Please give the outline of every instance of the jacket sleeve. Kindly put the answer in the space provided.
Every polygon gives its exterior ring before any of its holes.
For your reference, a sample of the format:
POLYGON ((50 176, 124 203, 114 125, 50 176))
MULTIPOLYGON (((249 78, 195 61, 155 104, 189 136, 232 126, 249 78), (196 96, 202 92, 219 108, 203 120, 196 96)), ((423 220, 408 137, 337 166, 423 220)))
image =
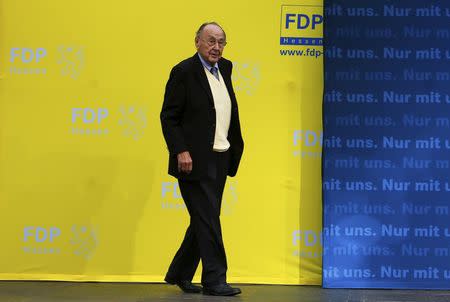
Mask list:
POLYGON ((184 137, 181 125, 186 101, 186 90, 185 88, 183 72, 180 68, 176 66, 172 70, 165 89, 164 100, 160 117, 163 134, 170 154, 175 155, 188 150, 184 137))

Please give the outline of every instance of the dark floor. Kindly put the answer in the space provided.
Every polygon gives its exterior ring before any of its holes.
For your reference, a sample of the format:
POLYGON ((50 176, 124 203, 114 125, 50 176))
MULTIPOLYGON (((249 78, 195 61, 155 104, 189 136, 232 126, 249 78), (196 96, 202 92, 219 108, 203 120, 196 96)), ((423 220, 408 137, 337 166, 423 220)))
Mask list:
POLYGON ((2 281, 0 285, 0 302, 35 302, 39 301, 52 302, 63 302, 67 301, 74 302, 104 302, 119 302, 174 301, 245 301, 322 302, 326 301, 333 302, 410 302, 437 302, 450 301, 450 291, 373 290, 323 289, 317 286, 281 286, 259 285, 239 285, 243 293, 235 297, 220 297, 204 296, 200 294, 184 294, 177 287, 164 284, 120 283, 83 283, 61 282, 32 282, 2 281))

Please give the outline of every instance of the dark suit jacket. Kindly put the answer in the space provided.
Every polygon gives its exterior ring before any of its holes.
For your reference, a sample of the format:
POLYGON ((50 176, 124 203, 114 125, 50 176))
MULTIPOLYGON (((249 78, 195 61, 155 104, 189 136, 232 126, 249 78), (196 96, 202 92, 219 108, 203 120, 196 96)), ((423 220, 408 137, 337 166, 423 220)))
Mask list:
MULTIPOLYGON (((212 161, 216 118, 213 96, 202 64, 197 54, 179 63, 172 69, 166 87, 162 109, 160 116, 163 133, 169 152, 169 174, 178 178, 194 180, 208 178, 208 163, 212 161), (178 171, 177 154, 184 151, 189 151, 193 164, 192 172, 188 174, 178 171)), ((230 164, 228 172, 228 176, 234 176, 237 171, 242 154, 244 145, 241 133, 237 103, 231 80, 232 63, 222 57, 218 62, 219 68, 227 88, 231 101, 231 118, 228 139, 230 143, 230 164)))

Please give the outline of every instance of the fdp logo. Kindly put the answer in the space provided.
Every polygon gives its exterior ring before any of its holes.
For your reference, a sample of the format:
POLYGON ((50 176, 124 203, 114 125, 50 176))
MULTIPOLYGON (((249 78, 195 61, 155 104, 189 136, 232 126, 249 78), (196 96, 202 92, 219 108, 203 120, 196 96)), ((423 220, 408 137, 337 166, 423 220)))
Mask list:
POLYGON ((58 46, 58 58, 57 63, 61 65, 61 75, 65 76, 69 76, 74 79, 78 78, 80 74, 84 67, 85 57, 84 53, 84 49, 80 47, 64 46, 58 46))
POLYGON ((119 108, 120 114, 119 124, 122 128, 122 134, 125 136, 130 137, 136 140, 140 139, 144 134, 145 130, 147 126, 147 109, 142 107, 128 106, 122 106, 119 108))
MULTIPOLYGON (((161 208, 168 210, 174 210, 185 209, 186 207, 183 201, 177 181, 171 181, 169 182, 162 182, 161 193, 161 208)), ((222 195, 221 214, 228 215, 232 214, 234 206, 238 200, 237 183, 235 180, 228 180, 224 189, 223 196, 222 195)))
POLYGON ((293 130, 293 156, 310 157, 321 157, 321 150, 323 138, 323 132, 319 130, 293 130))
POLYGON ((79 119, 80 119, 85 123, 96 123, 100 124, 109 114, 108 109, 104 108, 95 108, 97 109, 89 108, 73 108, 72 111, 72 123, 74 123, 79 119))
POLYGON ((56 227, 50 227, 48 228, 36 226, 30 226, 24 228, 23 241, 26 242, 35 242, 39 243, 50 242, 55 242, 58 237, 60 237, 61 233, 61 232, 60 228, 56 227))
POLYGON ((233 179, 228 179, 226 185, 222 198, 222 206, 221 213, 224 215, 231 215, 233 212, 234 207, 235 209, 235 204, 237 203, 238 199, 237 181, 233 179))
POLYGON ((235 91, 242 91, 249 95, 253 95, 256 91, 259 85, 260 80, 261 76, 260 68, 258 64, 245 62, 246 63, 237 62, 233 62, 233 77, 232 75, 235 91))
POLYGON ((11 65, 9 69, 10 73, 15 74, 47 74, 47 67, 46 69, 45 64, 48 54, 47 48, 38 48, 18 47, 14 47, 10 49, 10 57, 9 61, 11 65))
POLYGON ((60 67, 60 76, 68 76, 74 79, 78 78, 84 68, 85 57, 84 48, 76 46, 58 46, 57 50, 40 47, 33 48, 27 47, 11 47, 9 57, 10 66, 9 70, 11 74, 47 74, 47 71, 51 71, 55 72, 54 63, 56 62, 60 67))
POLYGON ((70 241, 74 249, 73 252, 76 255, 87 259, 91 258, 98 244, 97 231, 93 227, 73 225, 71 229, 72 237, 70 241))
POLYGON ((323 6, 295 5, 282 5, 281 10, 280 37, 280 45, 313 46, 322 46, 323 42, 323 24, 324 20, 323 15, 323 6))
POLYGON ((85 135, 94 135, 108 134, 109 130, 105 126, 104 122, 107 118, 109 116, 109 112, 107 108, 72 108, 71 119, 73 127, 72 130, 72 134, 85 135))
POLYGON ((83 108, 72 108, 71 115, 71 120, 72 126, 71 133, 75 135, 105 135, 111 132, 122 132, 122 135, 137 140, 143 137, 148 124, 147 117, 147 108, 135 106, 120 106, 119 109, 97 108, 91 108, 87 107, 83 108))
POLYGON ((293 255, 297 257, 304 258, 321 258, 323 253, 319 250, 322 246, 322 235, 320 231, 308 230, 294 230, 292 233, 292 246, 294 249, 293 255))
POLYGON ((178 184, 176 181, 170 181, 168 182, 162 182, 161 195, 161 209, 172 210, 182 209, 186 208, 186 207, 182 199, 182 198, 178 184))
POLYGON ((10 62, 13 63, 17 62, 26 63, 31 63, 33 62, 38 63, 42 61, 47 55, 47 50, 44 48, 38 48, 34 49, 30 48, 21 48, 13 47, 15 48, 11 48, 10 57, 10 62))
POLYGON ((313 246, 322 245, 322 237, 320 232, 318 232, 311 230, 294 230, 292 233, 292 240, 293 246, 304 246, 309 247, 313 246))
POLYGON ((24 244, 22 249, 24 253, 29 254, 59 254, 61 251, 60 246, 62 233, 60 228, 52 226, 53 227, 33 226, 26 226, 23 230, 23 240, 24 244))
POLYGON ((98 244, 98 238, 96 229, 90 226, 85 226, 73 225, 71 228, 71 234, 69 239, 69 233, 64 231, 59 227, 27 226, 23 228, 23 252, 27 254, 58 254, 70 252, 71 254, 88 259, 92 256, 98 244), (71 247, 68 250, 67 240, 70 240, 71 247))

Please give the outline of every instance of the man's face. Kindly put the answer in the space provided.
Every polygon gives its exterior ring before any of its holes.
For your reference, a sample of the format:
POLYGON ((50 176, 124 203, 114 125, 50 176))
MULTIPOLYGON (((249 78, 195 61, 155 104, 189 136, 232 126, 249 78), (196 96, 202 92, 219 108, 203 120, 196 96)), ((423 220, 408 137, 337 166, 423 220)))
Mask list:
POLYGON ((221 28, 213 24, 208 24, 210 25, 205 26, 199 37, 195 41, 196 47, 198 52, 204 60, 208 62, 211 66, 218 62, 222 55, 223 50, 225 43, 225 36, 221 28))

